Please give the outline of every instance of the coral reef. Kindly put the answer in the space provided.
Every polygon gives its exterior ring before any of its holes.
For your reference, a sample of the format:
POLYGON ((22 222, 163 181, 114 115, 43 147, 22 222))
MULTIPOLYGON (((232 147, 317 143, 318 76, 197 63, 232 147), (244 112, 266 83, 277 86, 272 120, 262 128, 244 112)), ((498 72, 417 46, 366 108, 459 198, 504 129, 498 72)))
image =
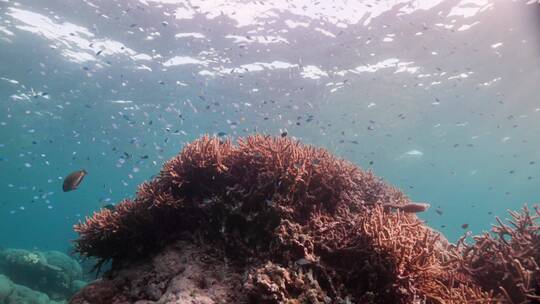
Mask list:
POLYGON ((0 250, 0 273, 4 275, 4 282, 5 286, 12 286, 5 282, 16 282, 11 285, 16 286, 19 294, 35 294, 44 299, 42 303, 48 303, 49 299, 58 300, 67 299, 85 284, 81 279, 82 277, 82 270, 79 264, 74 260, 65 254, 58 251, 31 251, 20 249, 7 248, 0 250))
POLYGON ((24 286, 13 283, 9 278, 4 275, 0 274, 0 304, 17 304, 21 303, 28 304, 58 304, 65 303, 65 301, 55 301, 50 299, 46 294, 36 291, 24 286))
MULTIPOLYGON (((212 303, 215 299, 219 303, 244 303, 247 297, 241 292, 243 275, 236 272, 237 268, 226 265, 223 261, 223 253, 212 246, 199 244, 195 245, 188 242, 178 241, 166 247, 160 252, 144 263, 136 263, 120 270, 110 279, 99 280, 91 284, 82 290, 72 298, 71 303, 130 303, 142 299, 150 303, 212 303)), ((137 303, 145 303, 143 300, 137 303)))
POLYGON ((463 261, 461 265, 464 271, 472 276, 477 283, 485 290, 493 290, 502 294, 509 303, 540 303, 540 210, 537 205, 532 212, 525 205, 520 212, 509 212, 512 218, 507 225, 497 218, 498 225, 494 225, 490 234, 486 232, 482 235, 474 237, 475 243, 471 245, 467 245, 462 242, 457 243, 463 247, 463 261))
POLYGON ((463 241, 457 246, 448 243, 441 234, 427 227, 413 214, 386 205, 398 206, 412 203, 402 192, 349 162, 334 157, 325 150, 303 145, 291 139, 256 135, 239 139, 237 144, 205 136, 186 146, 179 155, 166 163, 155 179, 140 186, 135 199, 122 201, 115 210, 103 209, 74 227, 81 236, 75 242, 75 248, 82 256, 99 258, 98 268, 102 263, 112 260, 112 268, 103 278, 85 287, 72 299, 71 303, 376 303, 498 303, 506 300, 499 290, 479 283, 482 279, 472 266, 466 269, 474 250, 466 250, 463 241))

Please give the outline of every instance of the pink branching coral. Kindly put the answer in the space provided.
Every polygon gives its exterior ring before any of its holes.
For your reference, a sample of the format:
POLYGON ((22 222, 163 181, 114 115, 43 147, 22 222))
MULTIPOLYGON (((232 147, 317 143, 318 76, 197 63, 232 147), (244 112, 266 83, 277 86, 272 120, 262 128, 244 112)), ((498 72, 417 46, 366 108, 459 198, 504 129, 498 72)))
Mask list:
POLYGON ((460 245, 464 245, 462 267, 466 273, 470 274, 481 287, 486 290, 492 290, 501 295, 510 303, 540 303, 540 212, 539 207, 535 206, 533 212, 525 205, 520 212, 510 211, 511 219, 508 224, 503 223, 500 219, 496 218, 498 225, 494 225, 491 234, 487 232, 480 236, 474 236, 474 245, 465 245, 462 241, 460 245))
POLYGON ((192 244, 207 244, 224 255, 238 274, 247 273, 241 292, 236 297, 239 303, 417 303, 494 303, 499 300, 490 293, 490 288, 482 289, 475 283, 474 274, 462 271, 459 248, 450 246, 438 233, 428 228, 412 214, 388 210, 383 204, 404 205, 411 202, 402 192, 349 162, 334 157, 325 150, 303 145, 292 139, 256 135, 238 140, 237 144, 206 136, 186 146, 178 156, 168 161, 155 179, 140 186, 135 199, 122 201, 115 211, 101 210, 74 228, 81 235, 75 243, 77 251, 85 256, 96 257, 102 261, 113 259, 113 269, 121 269, 131 261, 145 258, 178 240, 192 244))
POLYGON ((115 211, 103 210, 97 212, 85 222, 75 226, 75 230, 81 234, 76 243, 77 250, 85 255, 106 259, 128 257, 156 249, 158 242, 177 237, 180 232, 191 232, 202 227, 206 230, 239 229, 238 225, 251 224, 237 221, 223 222, 227 213, 241 217, 248 214, 261 216, 249 219, 252 223, 265 220, 258 227, 266 231, 278 224, 279 219, 305 223, 314 213, 334 214, 364 207, 364 203, 387 202, 403 204, 409 201, 401 192, 385 184, 371 173, 365 172, 348 162, 334 158, 325 150, 302 145, 292 139, 255 136, 240 139, 236 147, 231 142, 205 136, 184 148, 180 155, 167 162, 157 178, 140 186, 135 199, 122 201, 115 211), (271 213, 274 217, 262 216, 265 213, 271 213))

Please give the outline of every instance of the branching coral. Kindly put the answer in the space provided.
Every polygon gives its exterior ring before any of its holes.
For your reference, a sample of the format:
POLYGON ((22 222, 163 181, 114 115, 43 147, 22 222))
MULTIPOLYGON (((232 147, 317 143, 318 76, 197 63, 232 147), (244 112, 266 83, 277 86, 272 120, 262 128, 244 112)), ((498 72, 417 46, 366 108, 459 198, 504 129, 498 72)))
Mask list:
POLYGON ((462 241, 460 245, 464 246, 462 268, 473 277, 484 290, 493 290, 500 294, 511 303, 540 303, 540 207, 535 206, 533 212, 526 206, 519 212, 510 211, 511 219, 508 224, 503 223, 500 219, 496 218, 498 225, 494 225, 491 234, 487 232, 480 236, 474 237, 475 243, 471 245, 465 245, 462 241))
POLYGON ((452 251, 442 235, 425 226, 415 216, 400 212, 389 213, 380 204, 374 208, 335 222, 331 226, 332 230, 328 231, 328 223, 311 228, 317 236, 316 251, 322 263, 334 271, 334 276, 344 283, 340 288, 345 290, 360 303, 415 303, 419 301, 423 303, 493 303, 495 299, 475 286, 468 277, 460 274, 451 256, 458 253, 452 251))
POLYGON ((168 161, 155 179, 140 186, 135 199, 122 201, 115 210, 102 210, 74 227, 81 237, 76 241, 76 250, 83 255, 97 257, 102 261, 113 259, 113 268, 121 268, 131 261, 144 258, 177 240, 194 244, 209 244, 224 255, 238 273, 247 273, 243 291, 253 303, 421 303, 496 303, 488 288, 481 290, 470 274, 459 267, 463 261, 458 247, 449 246, 440 234, 428 228, 413 215, 384 208, 383 204, 404 205, 411 202, 403 193, 347 161, 335 158, 325 150, 303 145, 292 139, 256 135, 238 140, 237 144, 206 136, 186 146, 178 156, 168 161))
POLYGON ((262 242, 269 237, 270 228, 276 227, 280 219, 289 219, 303 224, 316 212, 338 213, 344 210, 361 208, 365 202, 390 201, 397 203, 409 202, 401 192, 385 184, 369 172, 362 171, 351 163, 333 157, 326 150, 302 145, 288 138, 276 138, 258 135, 239 140, 237 147, 229 141, 222 142, 216 138, 204 137, 185 147, 180 155, 167 162, 156 179, 140 186, 136 199, 120 202, 115 211, 101 210, 74 228, 81 236, 76 242, 76 249, 84 255, 107 259, 116 259, 141 255, 158 247, 158 243, 171 238, 177 238, 179 233, 203 229, 210 235, 217 231, 238 229, 245 225, 262 228, 253 240, 262 242), (256 222, 263 225, 251 225, 256 222))

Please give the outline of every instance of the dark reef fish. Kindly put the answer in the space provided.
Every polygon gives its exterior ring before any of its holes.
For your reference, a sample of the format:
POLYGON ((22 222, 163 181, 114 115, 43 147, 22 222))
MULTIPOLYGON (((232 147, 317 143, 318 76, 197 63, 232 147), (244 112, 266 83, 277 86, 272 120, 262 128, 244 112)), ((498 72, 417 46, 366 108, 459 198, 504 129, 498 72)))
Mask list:
POLYGON ((107 205, 103 205, 102 208, 107 209, 114 212, 116 210, 116 206, 113 204, 105 204, 107 205))
POLYGON ((76 190, 82 181, 85 176, 87 175, 87 171, 83 170, 79 170, 71 173, 67 176, 64 178, 63 187, 63 191, 66 192, 74 190, 76 190))

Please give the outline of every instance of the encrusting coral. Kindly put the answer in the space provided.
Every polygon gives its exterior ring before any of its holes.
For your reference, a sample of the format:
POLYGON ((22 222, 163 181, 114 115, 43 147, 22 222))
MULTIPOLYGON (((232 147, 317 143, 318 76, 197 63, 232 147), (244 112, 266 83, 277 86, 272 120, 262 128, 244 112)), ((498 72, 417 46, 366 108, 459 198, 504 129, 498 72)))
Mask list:
MULTIPOLYGON (((182 298, 187 304, 185 288, 173 288, 179 283, 200 287, 173 261, 167 267, 159 266, 173 256, 185 255, 198 256, 196 269, 222 269, 212 284, 220 293, 206 294, 203 303, 498 303, 505 300, 500 290, 478 283, 482 278, 478 273, 464 269, 475 249, 465 249, 448 243, 441 234, 424 225, 415 215, 385 208, 384 204, 403 205, 411 202, 402 192, 349 162, 334 157, 325 150, 301 144, 293 139, 256 135, 239 139, 237 144, 205 136, 186 146, 179 155, 166 163, 155 179, 140 186, 135 199, 122 201, 115 210, 103 209, 74 227, 81 236, 75 242, 76 250, 84 256, 97 257, 102 262, 113 260, 112 269, 103 280, 91 284, 74 297, 71 303, 84 303, 92 298, 109 303, 122 303, 149 300, 165 303, 182 298), (146 282, 163 281, 151 288, 152 292, 126 293, 143 276, 146 282), (185 290, 182 295, 174 294, 175 290, 185 290), (144 262, 154 266, 143 267, 144 262)), ((195 265, 187 259, 185 265, 195 265)))

